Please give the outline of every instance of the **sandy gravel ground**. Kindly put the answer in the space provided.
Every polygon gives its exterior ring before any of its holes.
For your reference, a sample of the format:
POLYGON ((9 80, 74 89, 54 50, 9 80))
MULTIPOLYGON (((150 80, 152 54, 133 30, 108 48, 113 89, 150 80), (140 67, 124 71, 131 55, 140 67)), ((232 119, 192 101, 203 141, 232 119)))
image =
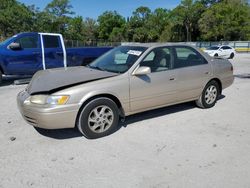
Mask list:
POLYGON ((192 102, 147 112, 129 117, 120 130, 110 136, 96 140, 88 140, 73 129, 48 131, 37 130, 25 123, 17 109, 15 98, 18 92, 26 86, 15 86, 5 82, 0 88, 0 188, 45 187, 62 188, 66 187, 103 188, 131 188, 135 187, 146 188, 170 188, 175 187, 196 188, 242 188, 250 186, 250 79, 240 77, 246 73, 250 73, 250 54, 239 54, 232 60, 237 76, 233 85, 224 91, 223 95, 214 108, 206 110, 196 108, 192 102))

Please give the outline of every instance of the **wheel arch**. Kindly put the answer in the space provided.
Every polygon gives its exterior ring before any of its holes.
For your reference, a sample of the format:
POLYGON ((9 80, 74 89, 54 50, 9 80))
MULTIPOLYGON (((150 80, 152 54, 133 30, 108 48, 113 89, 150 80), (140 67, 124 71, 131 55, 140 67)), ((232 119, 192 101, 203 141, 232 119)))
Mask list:
POLYGON ((113 101, 117 106, 119 110, 119 115, 120 117, 124 117, 125 115, 122 105, 119 99, 114 95, 106 93, 102 93, 104 94, 98 94, 90 97, 85 100, 82 104, 79 110, 78 111, 75 124, 75 127, 77 127, 77 125, 82 109, 91 101, 98 98, 107 98, 113 101))

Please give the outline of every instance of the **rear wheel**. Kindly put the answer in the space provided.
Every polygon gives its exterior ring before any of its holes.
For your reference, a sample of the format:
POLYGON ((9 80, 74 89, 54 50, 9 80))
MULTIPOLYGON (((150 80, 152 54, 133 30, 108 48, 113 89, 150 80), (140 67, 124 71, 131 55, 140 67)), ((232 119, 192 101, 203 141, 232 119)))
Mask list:
POLYGON ((119 120, 119 110, 115 102, 108 98, 98 98, 91 101, 82 109, 82 110, 80 114, 77 126, 80 132, 86 137, 92 139, 94 139, 106 136, 113 133, 117 129, 119 120))
POLYGON ((214 79, 207 84, 198 100, 196 100, 196 105, 201 108, 210 108, 214 106, 218 98, 220 92, 219 90, 219 86, 218 84, 214 79))

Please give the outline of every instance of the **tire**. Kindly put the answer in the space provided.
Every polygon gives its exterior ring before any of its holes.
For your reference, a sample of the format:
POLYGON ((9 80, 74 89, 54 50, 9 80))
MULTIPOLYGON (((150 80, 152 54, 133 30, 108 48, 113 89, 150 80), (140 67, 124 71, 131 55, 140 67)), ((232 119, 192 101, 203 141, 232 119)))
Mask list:
POLYGON ((86 105, 83 108, 80 113, 78 120, 77 126, 79 131, 87 138, 91 139, 95 139, 103 137, 111 134, 117 130, 119 121, 119 110, 115 102, 108 98, 98 98, 91 101, 86 105))
POLYGON ((218 56, 217 52, 215 55, 214 53, 214 57, 218 57, 218 56))
POLYGON ((0 85, 2 82, 2 73, 0 69, 0 85))
POLYGON ((217 101, 220 91, 219 92, 219 87, 218 83, 214 80, 212 80, 206 85, 201 95, 198 100, 195 101, 197 106, 201 108, 210 108, 214 106, 217 101))
POLYGON ((233 59, 235 55, 233 54, 235 53, 231 53, 229 59, 233 59))

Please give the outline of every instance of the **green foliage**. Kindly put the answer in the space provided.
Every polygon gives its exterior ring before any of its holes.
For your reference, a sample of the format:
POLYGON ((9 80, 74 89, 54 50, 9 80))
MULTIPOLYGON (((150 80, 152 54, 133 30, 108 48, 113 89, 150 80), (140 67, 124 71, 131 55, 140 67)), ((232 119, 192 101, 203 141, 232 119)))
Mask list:
POLYGON ((199 21, 199 26, 201 33, 201 37, 206 40, 250 40, 250 6, 246 3, 239 0, 229 0, 227 1, 223 1, 212 6, 207 11, 203 13, 201 18, 199 21))
POLYGON ((54 0, 46 6, 45 11, 48 15, 49 14, 51 21, 52 19, 52 24, 54 32, 58 32, 64 34, 65 34, 67 27, 67 25, 70 21, 70 16, 74 14, 74 13, 75 12, 71 11, 72 7, 70 4, 69 0, 54 0))
POLYGON ((68 39, 75 40, 79 40, 84 41, 85 37, 84 36, 84 27, 83 18, 80 16, 78 16, 69 20, 65 36, 68 39))
POLYGON ((0 35, 3 37, 7 37, 14 34, 15 33, 23 31, 29 31, 33 26, 33 21, 32 17, 34 13, 30 11, 28 7, 27 7, 23 4, 21 4, 14 0, 1 0, 0 9, 0 35))
POLYGON ((40 10, 34 6, 26 6, 16 0, 1 0, 0 7, 0 40, 20 32, 29 31, 61 33, 68 39, 91 43, 91 41, 102 40, 107 40, 116 42, 123 41, 148 42, 184 41, 211 40, 250 40, 250 6, 247 0, 182 0, 180 4, 172 10, 160 8, 153 10, 143 6, 137 8, 129 18, 125 18, 115 11, 107 11, 100 15, 97 20, 90 18, 83 18, 80 16, 73 17, 72 5, 69 0, 54 0, 46 6, 44 10, 40 10))
POLYGON ((99 38, 102 39, 108 40, 110 38, 110 34, 113 32, 113 29, 120 28, 124 26, 125 24, 125 19, 115 11, 107 11, 100 15, 97 20, 99 24, 99 38))
POLYGON ((84 32, 85 40, 88 41, 92 41, 97 39, 98 37, 98 28, 97 21, 91 18, 86 18, 84 22, 84 32))

